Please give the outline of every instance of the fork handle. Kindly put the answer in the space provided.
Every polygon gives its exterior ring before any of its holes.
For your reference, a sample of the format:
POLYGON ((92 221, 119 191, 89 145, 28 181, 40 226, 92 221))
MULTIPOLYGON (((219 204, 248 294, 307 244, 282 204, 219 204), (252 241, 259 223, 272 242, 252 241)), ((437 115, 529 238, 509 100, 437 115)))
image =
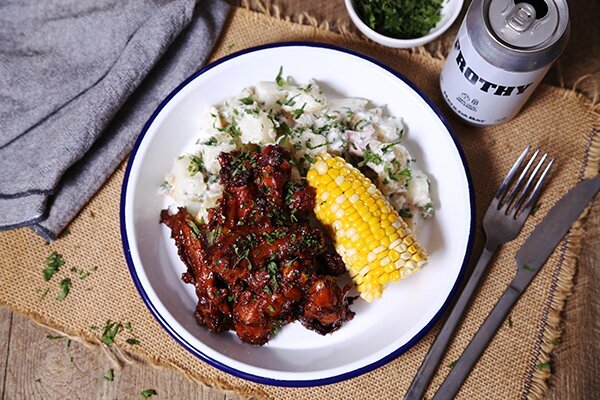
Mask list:
POLYGON ((424 360, 421 366, 409 388, 404 398, 406 400, 421 400, 426 390, 431 379, 434 374, 457 327, 486 270, 489 263, 494 254, 497 247, 487 243, 475 267, 464 288, 424 360))

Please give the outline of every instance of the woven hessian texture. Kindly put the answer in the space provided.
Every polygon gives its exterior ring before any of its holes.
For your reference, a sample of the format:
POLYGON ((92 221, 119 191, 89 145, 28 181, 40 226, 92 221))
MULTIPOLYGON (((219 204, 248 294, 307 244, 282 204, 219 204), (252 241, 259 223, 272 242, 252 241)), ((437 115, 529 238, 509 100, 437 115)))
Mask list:
MULTIPOLYGON (((313 388, 293 389, 263 386, 237 379, 204 363, 179 346, 158 324, 144 305, 131 280, 122 252, 119 224, 119 204, 123 171, 121 166, 70 226, 70 234, 49 245, 27 229, 0 233, 0 303, 39 322, 89 342, 97 340, 99 333, 90 329, 92 325, 103 326, 106 320, 130 321, 140 344, 132 347, 124 342, 127 335, 117 335, 116 345, 144 360, 183 371, 190 377, 214 387, 260 398, 297 399, 380 399, 399 398, 406 390, 429 348, 437 328, 398 359, 372 372, 341 383, 313 388), (68 263, 50 283, 44 281, 41 272, 45 258, 53 249, 62 254, 68 263), (71 292, 65 301, 57 303, 58 283, 66 275, 74 280, 71 292), (82 281, 68 271, 73 266, 89 270, 97 266, 97 271, 82 281), (41 299, 47 287, 50 293, 41 299)), ((212 60, 237 50, 271 42, 296 40, 332 43, 368 54, 384 62, 416 83, 448 116, 466 154, 475 186, 478 225, 473 259, 477 259, 482 247, 481 217, 507 170, 526 146, 540 147, 555 157, 557 162, 542 198, 540 210, 530 219, 517 239, 499 251, 427 394, 429 399, 449 371, 448 365, 458 357, 506 287, 515 272, 513 260, 515 252, 553 204, 583 176, 598 170, 598 157, 589 157, 590 148, 597 152, 600 145, 597 116, 588 105, 573 92, 544 85, 538 88, 528 104, 516 119, 499 127, 480 129, 466 126, 454 118, 441 99, 437 81, 443 62, 426 55, 384 48, 357 38, 342 36, 310 26, 299 25, 241 9, 235 9, 212 60)), ((535 368, 540 363, 546 361, 556 334, 557 314, 570 287, 574 270, 577 232, 573 232, 561 243, 511 313, 512 326, 503 325, 459 393, 461 399, 515 399, 541 396, 549 370, 535 368)))

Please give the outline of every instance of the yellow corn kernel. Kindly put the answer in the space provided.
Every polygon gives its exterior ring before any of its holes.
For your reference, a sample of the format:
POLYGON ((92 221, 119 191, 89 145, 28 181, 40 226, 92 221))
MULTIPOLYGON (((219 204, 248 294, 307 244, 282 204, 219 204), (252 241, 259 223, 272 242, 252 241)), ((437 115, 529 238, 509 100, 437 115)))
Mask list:
POLYGON ((340 157, 333 157, 327 153, 316 157, 317 161, 311 167, 307 176, 308 183, 317 190, 317 199, 322 200, 315 209, 316 216, 322 223, 333 227, 333 240, 362 298, 369 302, 381 296, 384 287, 391 281, 402 279, 419 269, 427 260, 427 255, 404 222, 368 178, 340 157))

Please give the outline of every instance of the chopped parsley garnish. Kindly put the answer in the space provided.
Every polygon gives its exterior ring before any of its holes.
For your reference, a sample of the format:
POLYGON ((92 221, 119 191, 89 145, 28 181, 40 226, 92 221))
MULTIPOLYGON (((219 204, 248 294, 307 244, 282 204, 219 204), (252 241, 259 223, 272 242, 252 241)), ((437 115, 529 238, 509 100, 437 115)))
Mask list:
POLYGON ((147 399, 153 396, 158 394, 156 390, 152 389, 148 389, 141 392, 140 393, 140 397, 143 399, 147 399))
POLYGON ((233 302, 234 301, 234 297, 233 295, 229 295, 227 298, 228 303, 229 302, 233 302))
POLYGON ((360 119, 362 120, 357 121, 354 126, 353 129, 355 131, 359 130, 363 128, 369 124, 369 121, 365 119, 360 119))
POLYGON ((293 114, 295 119, 301 118, 299 117, 302 116, 304 112, 304 109, 306 105, 306 103, 304 103, 300 109, 297 109, 293 110, 293 114))
POLYGON ((535 272, 536 271, 535 268, 528 266, 530 265, 524 264, 522 267, 523 269, 531 272, 535 272))
POLYGON ((455 360, 448 364, 448 368, 452 369, 456 364, 457 362, 457 360, 455 360))
POLYGON ((128 338, 127 340, 126 338, 126 343, 127 343, 131 345, 138 345, 140 343, 139 340, 138 340, 134 338, 128 338))
POLYGON ((270 233, 265 232, 264 235, 268 244, 271 244, 275 242, 276 240, 281 238, 285 236, 285 232, 275 231, 270 233))
POLYGON ((303 91, 307 93, 308 93, 312 90, 312 86, 313 87, 311 83, 307 84, 309 85, 303 86, 299 86, 298 89, 303 91))
POLYGON ((345 107, 342 108, 346 110, 346 117, 349 119, 353 117, 355 113, 350 107, 345 106, 345 107))
POLYGON ((269 295, 270 296, 272 296, 272 292, 270 288, 268 286, 264 286, 263 289, 263 291, 269 295))
POLYGON ((427 203, 423 208, 423 211, 426 217, 430 217, 434 214, 436 210, 435 206, 431 203, 427 203))
POLYGON ((190 163, 188 167, 188 171, 191 175, 192 176, 196 175, 197 173, 204 170, 204 166, 202 158, 199 157, 195 155, 189 155, 190 163))
POLYGON ((243 237, 239 237, 233 245, 233 247, 235 254, 238 257, 232 268, 234 268, 241 262, 245 260, 248 263, 247 268, 251 270, 253 267, 250 260, 249 256, 251 247, 252 249, 257 245, 253 233, 243 237))
POLYGON ((171 186, 165 179, 160 185, 160 189, 164 191, 170 191, 171 187, 171 186))
POLYGON ((192 229, 192 236, 197 239, 201 236, 201 232, 199 228, 193 220, 188 220, 187 222, 188 226, 192 229))
POLYGON ((403 169, 395 172, 390 169, 387 171, 388 173, 389 178, 395 181, 400 181, 401 177, 404 177, 405 181, 404 185, 408 185, 412 178, 412 174, 410 169, 409 168, 405 168, 403 169))
POLYGON ((90 209, 89 214, 91 218, 95 218, 95 213, 91 210, 90 209))
POLYGON ((105 376, 103 376, 103 380, 104 379, 110 382, 114 381, 114 369, 112 368, 110 368, 105 376))
POLYGON ((79 275, 79 279, 82 280, 84 280, 88 278, 91 274, 91 273, 96 271, 97 269, 97 267, 95 267, 91 270, 93 271, 86 271, 82 269, 77 269, 76 267, 72 267, 70 270, 70 271, 79 275))
POLYGON ((387 152, 390 148, 396 145, 401 143, 401 140, 398 140, 391 142, 382 147, 381 149, 383 152, 387 152))
POLYGON ((274 313, 275 312, 275 308, 271 305, 268 305, 267 308, 270 312, 274 313))
POLYGON ((252 105, 255 101, 255 100, 252 96, 249 96, 239 99, 240 102, 245 105, 252 105))
POLYGON ((267 268, 271 275, 271 276, 275 276, 277 274, 278 270, 277 264, 275 261, 271 261, 267 264, 267 268))
POLYGON ((229 133, 231 136, 235 137, 239 137, 241 136, 241 132, 237 126, 235 119, 232 119, 231 123, 226 126, 227 127, 221 128, 217 128, 218 131, 223 132, 229 133))
POLYGON ((281 122, 278 129, 278 133, 279 133, 284 136, 289 136, 289 135, 291 132, 291 130, 289 126, 285 122, 281 122))
POLYGON ((401 217, 406 218, 413 218, 413 215, 409 208, 403 208, 398 211, 398 212, 401 217))
POLYGON ((368 162, 375 164, 375 165, 379 165, 383 162, 382 157, 375 153, 371 150, 370 145, 367 145, 363 154, 363 164, 370 163, 368 162))
POLYGON ((550 369, 550 364, 549 362, 545 362, 543 363, 537 364, 536 368, 539 370, 546 370, 550 369))
POLYGON ((116 336, 121 329, 123 324, 116 322, 112 322, 108 320, 105 325, 101 338, 101 341, 107 346, 112 345, 116 336))
POLYGON ((283 327, 283 322, 281 321, 276 321, 274 322, 273 323, 273 329, 272 331, 273 335, 277 334, 281 329, 282 325, 283 327))
POLYGON ((308 235, 303 238, 302 243, 307 247, 312 248, 316 248, 321 246, 321 242, 316 238, 311 235, 308 235))
POLYGON ((213 136, 209 138, 208 141, 204 142, 200 142, 200 140, 197 141, 196 144, 211 146, 213 146, 217 145, 218 141, 216 137, 213 136))
POLYGON ((68 295, 69 294, 72 283, 70 278, 65 278, 60 282, 60 286, 61 292, 56 298, 57 301, 63 301, 68 295))
POLYGON ((289 84, 289 76, 287 79, 283 79, 282 75, 283 73, 283 66, 280 66, 280 68, 277 75, 275 79, 277 86, 281 87, 285 86, 289 84))
POLYGON ((297 103, 293 100, 301 94, 296 94, 296 95, 286 99, 282 100, 281 99, 277 100, 277 104, 281 105, 282 106, 293 106, 297 103))
POLYGON ((64 338, 64 336, 56 335, 57 336, 48 334, 47 337, 47 339, 54 340, 60 339, 64 338))
POLYGON ((408 168, 406 168, 399 172, 400 175, 406 177, 408 182, 411 178, 412 180, 412 174, 410 169, 408 168))
POLYGON ((258 115, 260 111, 258 110, 260 109, 246 109, 243 111, 247 114, 252 115, 258 115))
POLYGON ((306 156, 304 156, 306 160, 310 162, 312 164, 314 164, 316 161, 316 159, 307 154, 304 155, 306 156))
POLYGON ((331 143, 327 141, 325 142, 315 146, 312 146, 310 142, 308 142, 306 143, 306 147, 312 150, 331 144, 331 143))
POLYGON ((362 21, 372 29, 381 34, 389 37, 401 39, 412 39, 424 36, 440 21, 441 17, 442 0, 406 0, 402 1, 390 0, 357 0, 354 2, 357 13, 362 21))
POLYGON ((541 203, 537 203, 536 205, 532 207, 529 214, 532 216, 533 216, 537 213, 541 206, 541 203))
POLYGON ((44 280, 49 281, 52 277, 52 276, 58 272, 61 266, 65 265, 65 261, 63 260, 62 256, 55 251, 54 251, 46 258, 45 262, 46 266, 43 271, 44 280))

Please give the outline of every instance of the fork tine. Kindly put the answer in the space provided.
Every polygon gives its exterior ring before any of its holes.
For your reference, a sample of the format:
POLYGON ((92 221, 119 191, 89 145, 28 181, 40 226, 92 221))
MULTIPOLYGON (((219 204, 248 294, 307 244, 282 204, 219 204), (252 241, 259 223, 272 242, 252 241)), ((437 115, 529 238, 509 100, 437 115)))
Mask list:
POLYGON ((545 153, 534 169, 532 173, 530 174, 528 179, 525 185, 516 201, 515 201, 513 206, 514 214, 515 216, 518 212, 518 211, 527 195, 530 188, 536 176, 542 167, 548 155, 545 153))
POLYGON ((542 191, 543 187, 545 183, 548 178, 549 172, 555 160, 551 159, 542 173, 535 186, 521 210, 519 217, 522 215, 527 216, 534 205, 537 201, 542 191))
POLYGON ((506 206, 507 211, 508 210, 515 196, 518 192, 524 179, 527 175, 530 169, 538 155, 540 150, 538 148, 532 156, 521 173, 516 183, 511 192, 507 196, 505 201, 502 206, 502 207, 506 206))
POLYGON ((512 167, 507 175, 503 181, 494 198, 493 202, 497 202, 503 197, 511 182, 515 174, 516 174, 530 150, 530 146, 527 146, 526 148, 519 157, 512 167))

